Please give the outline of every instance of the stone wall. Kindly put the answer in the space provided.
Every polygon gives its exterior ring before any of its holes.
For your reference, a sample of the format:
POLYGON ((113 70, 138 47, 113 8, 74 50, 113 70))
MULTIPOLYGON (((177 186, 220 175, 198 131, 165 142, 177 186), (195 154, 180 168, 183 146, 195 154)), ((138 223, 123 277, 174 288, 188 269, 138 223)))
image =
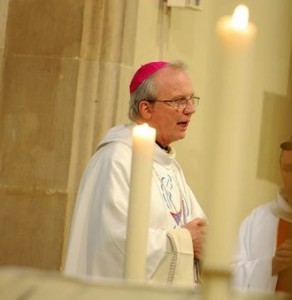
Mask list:
POLYGON ((15 265, 57 270, 61 267, 69 228, 72 209, 77 189, 83 169, 104 130, 115 122, 115 110, 117 99, 121 60, 124 56, 121 49, 126 50, 133 46, 123 47, 124 39, 123 30, 125 23, 126 1, 114 0, 49 0, 6 0, 0 2, 0 61, 1 65, 0 130, 0 265, 15 265))

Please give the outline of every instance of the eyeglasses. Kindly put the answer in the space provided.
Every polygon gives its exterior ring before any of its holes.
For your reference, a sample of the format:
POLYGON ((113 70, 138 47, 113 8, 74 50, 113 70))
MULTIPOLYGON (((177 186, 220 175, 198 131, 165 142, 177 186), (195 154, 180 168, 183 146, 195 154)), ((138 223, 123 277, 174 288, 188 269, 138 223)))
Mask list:
POLYGON ((190 100, 195 109, 199 104, 200 97, 194 96, 192 96, 188 98, 187 97, 183 97, 170 100, 147 100, 147 101, 152 103, 159 102, 164 103, 172 107, 180 109, 185 109, 189 103, 190 100))

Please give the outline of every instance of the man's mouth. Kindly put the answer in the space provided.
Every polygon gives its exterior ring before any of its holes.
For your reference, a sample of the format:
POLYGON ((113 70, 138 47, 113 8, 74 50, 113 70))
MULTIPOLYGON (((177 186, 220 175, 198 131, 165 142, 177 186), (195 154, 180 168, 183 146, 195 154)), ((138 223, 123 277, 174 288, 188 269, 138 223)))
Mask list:
POLYGON ((181 127, 184 128, 188 128, 187 127, 189 123, 189 121, 184 121, 186 122, 180 122, 176 123, 181 127))

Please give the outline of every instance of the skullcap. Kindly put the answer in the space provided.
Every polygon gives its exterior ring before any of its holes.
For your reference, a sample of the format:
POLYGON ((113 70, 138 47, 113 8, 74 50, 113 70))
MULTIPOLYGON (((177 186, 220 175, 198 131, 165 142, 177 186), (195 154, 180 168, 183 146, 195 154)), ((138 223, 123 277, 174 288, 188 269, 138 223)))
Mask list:
POLYGON ((130 91, 130 93, 133 93, 140 85, 143 81, 152 75, 160 69, 167 65, 169 63, 162 61, 159 61, 155 62, 151 62, 143 65, 137 70, 132 79, 129 87, 130 91))

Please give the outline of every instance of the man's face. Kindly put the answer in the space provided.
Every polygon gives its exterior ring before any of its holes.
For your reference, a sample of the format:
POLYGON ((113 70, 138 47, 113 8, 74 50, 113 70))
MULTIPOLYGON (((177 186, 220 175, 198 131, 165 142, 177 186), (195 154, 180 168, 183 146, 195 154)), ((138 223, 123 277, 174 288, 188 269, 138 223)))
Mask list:
MULTIPOLYGON (((196 111, 190 100, 187 106, 185 109, 180 109, 161 102, 157 102, 153 104, 151 118, 149 121, 149 125, 157 129, 157 140, 163 147, 173 142, 184 138, 192 115, 196 111)), ((157 100, 170 100, 183 97, 188 98, 194 94, 192 84, 190 79, 186 73, 180 70, 172 69, 167 67, 158 71, 154 79, 157 93, 157 100)))
POLYGON ((288 197, 288 199, 286 199, 291 205, 292 203, 292 150, 290 151, 283 150, 281 155, 280 162, 280 168, 283 184, 283 191, 286 197, 288 197))

